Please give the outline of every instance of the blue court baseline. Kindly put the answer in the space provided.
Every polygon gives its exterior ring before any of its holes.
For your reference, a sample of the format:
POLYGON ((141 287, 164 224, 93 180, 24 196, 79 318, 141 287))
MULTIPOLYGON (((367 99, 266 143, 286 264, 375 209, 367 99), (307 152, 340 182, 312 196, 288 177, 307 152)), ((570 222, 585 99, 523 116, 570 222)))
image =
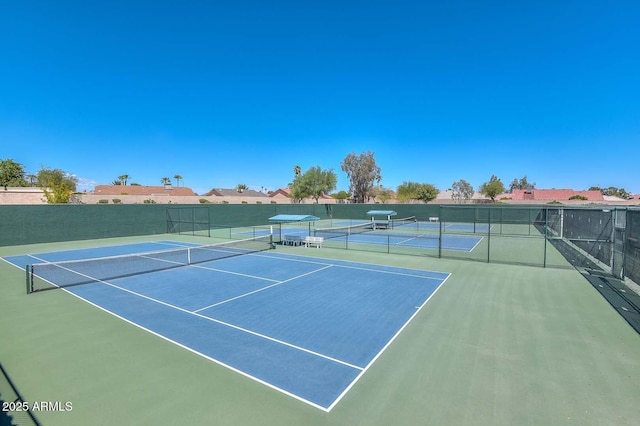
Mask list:
MULTIPOLYGON (((450 274, 280 254, 270 251, 196 265, 67 288, 65 290, 108 312, 175 344, 322 410, 330 411, 447 279, 450 274)), ((147 253, 149 245, 136 245, 12 257, 4 259, 23 268, 27 259, 79 258, 128 250, 147 253)), ((157 242, 159 246, 175 246, 176 242, 157 242)), ((29 297, 47 297, 43 294, 29 297)))

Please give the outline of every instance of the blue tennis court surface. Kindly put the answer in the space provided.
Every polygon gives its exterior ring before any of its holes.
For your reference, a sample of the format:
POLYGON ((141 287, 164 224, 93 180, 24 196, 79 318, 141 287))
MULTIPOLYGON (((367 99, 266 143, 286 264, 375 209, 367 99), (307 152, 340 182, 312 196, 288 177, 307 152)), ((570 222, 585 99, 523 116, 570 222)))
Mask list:
MULTIPOLYGON (((325 411, 331 410, 447 279, 448 273, 417 270, 282 254, 271 250, 170 269, 69 287, 64 289, 104 310, 152 333, 263 384, 325 411)), ((147 252, 188 245, 169 241, 137 244, 9 257, 4 260, 22 268, 27 264, 147 252)), ((47 297, 45 292, 28 297, 47 297)), ((83 276, 91 275, 84 269, 83 276)))
MULTIPOLYGON (((404 234, 380 232, 379 231, 348 235, 348 242, 350 243, 405 247, 410 247, 422 249, 438 249, 441 243, 443 250, 465 251, 470 253, 480 242, 483 237, 460 235, 443 235, 439 239, 437 235, 419 234, 404 234)), ((331 241, 347 241, 347 236, 329 237, 331 241)))

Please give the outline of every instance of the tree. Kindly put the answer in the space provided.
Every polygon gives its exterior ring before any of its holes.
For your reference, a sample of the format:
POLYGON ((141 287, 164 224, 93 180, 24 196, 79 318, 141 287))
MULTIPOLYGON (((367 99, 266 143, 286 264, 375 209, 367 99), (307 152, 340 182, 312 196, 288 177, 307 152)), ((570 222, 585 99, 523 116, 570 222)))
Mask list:
POLYGON ((25 178, 25 172, 23 166, 19 163, 16 162, 11 159, 7 159, 5 160, 0 160, 0 186, 2 186, 6 189, 8 186, 17 187, 25 187, 30 185, 25 178))
POLYGON ((128 181, 130 178, 131 177, 127 174, 123 174, 118 177, 118 179, 121 183, 121 185, 126 186, 128 181))
POLYGON ((391 199, 395 197, 395 193, 392 189, 381 186, 374 186, 371 191, 371 198, 375 201, 377 198, 380 202, 384 204, 391 199))
POLYGON ((418 189, 419 183, 415 182, 410 182, 406 181, 397 187, 397 197, 399 201, 417 200, 418 189))
POLYGON ((242 193, 249 188, 248 187, 248 186, 244 184, 241 183, 236 186, 236 191, 240 193, 242 193))
POLYGON ((467 181, 463 179, 461 179, 452 184, 452 199, 457 202, 467 202, 472 198, 474 193, 474 189, 472 185, 467 181))
POLYGON ((341 200, 341 202, 343 202, 349 198, 349 194, 346 191, 342 190, 338 192, 331 195, 331 197, 337 200, 341 200))
POLYGON ((177 174, 175 176, 174 174, 174 179, 176 179, 176 187, 179 187, 180 181, 180 180, 184 179, 183 178, 181 175, 177 174))
POLYGON ((428 183, 408 182, 406 181, 397 187, 397 196, 400 201, 415 200, 419 200, 427 203, 434 200, 438 194, 438 189, 433 185, 428 183))
POLYGON ((171 184, 171 179, 168 177, 165 177, 161 178, 161 183, 166 186, 172 185, 171 184))
POLYGON ((501 180, 494 175, 492 175, 489 181, 482 184, 479 189, 480 193, 488 197, 493 201, 495 201, 495 197, 500 194, 505 192, 505 187, 501 180))
POLYGON ((53 169, 43 168, 37 173, 38 186, 43 189, 47 202, 51 204, 65 203, 69 203, 73 194, 76 190, 77 178, 59 169, 53 169))
POLYGON ((589 188, 589 191, 600 191, 603 195, 608 196, 615 196, 624 199, 630 199, 630 194, 623 188, 619 188, 611 186, 607 188, 602 188, 598 186, 593 186, 589 188))
POLYGON ((349 191, 352 195, 354 202, 359 203, 364 203, 371 195, 372 188, 374 187, 374 183, 378 183, 382 179, 381 174, 381 169, 376 163, 373 152, 370 151, 357 155, 353 153, 348 154, 341 164, 341 169, 346 173, 350 183, 349 191))
POLYGON ((35 186, 37 183, 37 175, 32 174, 28 174, 27 177, 28 180, 31 187, 35 186))
POLYGON ((433 185, 428 183, 423 183, 418 192, 418 200, 423 201, 425 204, 436 199, 439 192, 437 188, 433 185))
POLYGON ((520 179, 514 178, 515 179, 511 182, 509 192, 513 192, 515 190, 529 190, 534 189, 536 184, 534 183, 529 183, 527 179, 527 178, 526 174, 524 177, 520 179))
POLYGON ((312 167, 303 174, 294 179, 292 186, 292 198, 300 200, 307 197, 312 197, 317 204, 319 199, 323 194, 327 194, 335 189, 337 182, 337 177, 332 169, 323 170, 318 166, 312 167))

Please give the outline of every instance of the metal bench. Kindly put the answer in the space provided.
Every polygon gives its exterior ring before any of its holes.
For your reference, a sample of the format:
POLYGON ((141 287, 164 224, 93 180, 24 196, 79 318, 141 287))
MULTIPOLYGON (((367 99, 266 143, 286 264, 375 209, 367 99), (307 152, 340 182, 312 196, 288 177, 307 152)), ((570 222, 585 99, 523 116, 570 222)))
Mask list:
POLYGON ((310 247, 314 246, 317 248, 321 248, 323 241, 323 237, 319 237, 307 236, 304 241, 305 241, 305 245, 306 247, 310 247))
POLYGON ((303 237, 296 235, 284 235, 282 240, 282 244, 285 245, 297 246, 305 244, 305 240, 303 237))

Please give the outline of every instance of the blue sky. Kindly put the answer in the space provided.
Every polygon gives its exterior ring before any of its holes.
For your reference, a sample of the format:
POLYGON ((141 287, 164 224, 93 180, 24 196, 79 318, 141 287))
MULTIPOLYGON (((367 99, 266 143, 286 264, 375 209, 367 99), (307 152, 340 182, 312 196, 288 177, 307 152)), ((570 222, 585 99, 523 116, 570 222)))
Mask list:
POLYGON ((495 174, 507 185, 524 174, 540 188, 622 187, 631 192, 640 193, 640 51, 639 1, 332 1, 151 1, 3 2, 0 24, 0 159, 12 158, 34 174, 42 167, 59 168, 80 178, 81 190, 111 182, 124 173, 142 185, 159 185, 162 177, 184 176, 184 184, 201 194, 214 187, 233 187, 242 182, 254 189, 283 187, 292 180, 293 166, 331 168, 338 174, 338 189, 348 189, 349 182, 339 165, 348 153, 373 151, 383 174, 382 185, 393 188, 405 181, 429 182, 444 190, 461 178, 477 187, 495 174))

